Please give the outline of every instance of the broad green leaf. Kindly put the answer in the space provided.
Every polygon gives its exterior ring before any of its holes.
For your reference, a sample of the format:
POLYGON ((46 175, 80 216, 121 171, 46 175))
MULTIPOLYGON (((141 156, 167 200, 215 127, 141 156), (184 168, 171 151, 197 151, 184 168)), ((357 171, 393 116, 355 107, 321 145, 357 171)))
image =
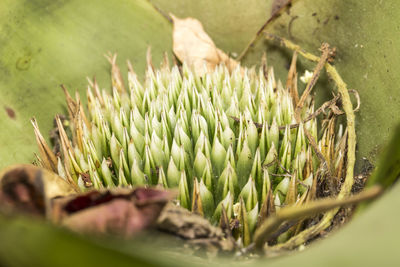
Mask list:
POLYGON ((0 234, 1 238, 0 247, 0 264, 6 266, 61 266, 98 266, 138 266, 142 267, 159 266, 173 266, 171 260, 152 257, 138 243, 132 245, 129 253, 124 252, 95 243, 71 233, 34 219, 20 218, 15 218, 11 219, 0 215, 0 234))
POLYGON ((143 77, 146 61, 146 51, 148 46, 152 46, 153 58, 156 65, 161 61, 163 51, 171 51, 171 26, 146 0, 67 0, 2 0, 0 6, 0 168, 16 162, 31 162, 36 148, 32 127, 29 121, 32 116, 36 117, 43 133, 47 138, 55 113, 66 113, 65 103, 60 84, 65 84, 72 94, 77 88, 84 100, 87 83, 86 78, 96 76, 101 88, 110 88, 110 64, 103 55, 109 51, 118 53, 118 62, 122 70, 126 70, 125 59, 130 59, 139 76, 143 77))

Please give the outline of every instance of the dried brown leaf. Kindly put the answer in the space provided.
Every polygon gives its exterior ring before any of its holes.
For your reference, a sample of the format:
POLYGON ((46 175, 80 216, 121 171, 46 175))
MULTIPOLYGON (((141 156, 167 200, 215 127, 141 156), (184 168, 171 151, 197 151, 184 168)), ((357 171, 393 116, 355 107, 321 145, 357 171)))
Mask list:
POLYGON ((174 195, 171 191, 143 188, 130 189, 116 188, 117 189, 102 191, 94 191, 66 198, 55 199, 53 202, 52 217, 53 222, 67 227, 77 232, 97 234, 112 234, 124 237, 130 237, 136 233, 152 226, 155 222, 167 202, 172 199, 174 195))
POLYGON ((76 193, 75 189, 70 184, 54 173, 42 168, 27 164, 23 164, 19 165, 13 165, 3 170, 0 174, 0 198, 1 208, 8 212, 21 212, 43 216, 45 216, 49 206, 49 200, 55 197, 71 195, 76 193))
POLYGON ((208 220, 201 216, 193 213, 183 208, 170 203, 165 207, 157 221, 157 228, 161 230, 188 240, 188 243, 197 247, 205 248, 208 251, 231 251, 235 249, 235 241, 231 235, 227 235, 221 228, 213 226, 208 220))
POLYGON ((221 50, 217 48, 213 41, 204 30, 202 25, 198 20, 191 18, 180 19, 171 14, 170 15, 173 21, 173 50, 175 54, 181 62, 184 62, 197 73, 201 75, 208 71, 212 71, 218 64, 225 64, 231 72, 238 64, 238 62, 232 59, 221 50), (203 69, 205 65, 207 69, 203 69))

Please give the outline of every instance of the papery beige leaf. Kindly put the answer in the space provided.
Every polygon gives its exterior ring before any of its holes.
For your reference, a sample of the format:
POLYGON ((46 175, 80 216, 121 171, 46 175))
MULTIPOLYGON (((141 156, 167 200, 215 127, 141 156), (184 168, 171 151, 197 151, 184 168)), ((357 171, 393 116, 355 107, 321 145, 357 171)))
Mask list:
POLYGON ((225 64, 231 72, 238 64, 238 62, 232 59, 221 50, 217 48, 213 41, 204 30, 202 25, 198 20, 189 17, 184 19, 180 19, 171 14, 171 17, 173 21, 173 51, 180 61, 184 62, 198 74, 203 75, 208 70, 212 70, 219 64, 225 64), (207 70, 203 67, 206 66, 207 70))

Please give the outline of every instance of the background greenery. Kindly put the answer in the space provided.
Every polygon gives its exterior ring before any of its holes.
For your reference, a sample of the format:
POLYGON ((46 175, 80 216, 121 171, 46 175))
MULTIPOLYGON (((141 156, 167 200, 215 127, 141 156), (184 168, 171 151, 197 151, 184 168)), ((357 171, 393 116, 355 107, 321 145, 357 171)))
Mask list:
MULTIPOLYGON (((154 63, 160 62, 163 51, 171 52, 171 36, 172 26, 146 0, 2 0, 0 4, 0 169, 12 163, 30 162, 36 149, 33 132, 29 120, 33 115, 37 118, 43 133, 47 134, 52 126, 52 119, 56 113, 65 112, 64 98, 59 86, 63 82, 71 91, 78 89, 83 97, 86 89, 86 76, 96 76, 102 87, 109 88, 109 64, 103 56, 107 51, 118 52, 120 65, 124 66, 125 59, 130 59, 140 77, 144 74, 146 48, 151 45, 154 63)), ((400 11, 397 0, 346 0, 296 0, 291 9, 267 29, 272 32, 291 39, 315 54, 321 42, 325 41, 338 48, 338 55, 335 64, 349 87, 357 89, 361 95, 362 107, 357 115, 358 155, 358 171, 363 167, 363 157, 374 163, 382 147, 386 142, 400 114, 400 49, 400 11)), ((399 232, 395 224, 400 215, 395 209, 400 201, 398 185, 363 214, 331 238, 318 243, 305 252, 273 261, 269 264, 312 264, 352 265, 356 263, 366 266, 385 262, 389 263, 398 262, 394 235, 399 232)), ((72 254, 80 257, 79 262, 97 262, 99 266, 108 262, 129 263, 132 259, 145 260, 154 264, 155 257, 144 259, 146 253, 139 253, 135 256, 100 247, 80 238, 38 223, 21 220, 13 221, 1 218, 0 263, 31 263, 30 259, 53 266, 52 261, 64 261, 65 265, 72 259, 64 255, 72 254)), ((191 16, 200 20, 219 48, 233 55, 239 54, 257 30, 269 16, 271 11, 271 0, 223 1, 153 0, 154 4, 167 13, 171 12, 181 17, 191 16)), ((291 56, 289 52, 261 39, 244 60, 243 64, 250 65, 258 63, 263 51, 267 51, 269 64, 274 66, 279 76, 284 79, 291 56)), ((320 85, 318 89, 326 98, 329 93, 325 87, 320 85)), ((300 61, 300 69, 311 68, 308 63, 300 61)))

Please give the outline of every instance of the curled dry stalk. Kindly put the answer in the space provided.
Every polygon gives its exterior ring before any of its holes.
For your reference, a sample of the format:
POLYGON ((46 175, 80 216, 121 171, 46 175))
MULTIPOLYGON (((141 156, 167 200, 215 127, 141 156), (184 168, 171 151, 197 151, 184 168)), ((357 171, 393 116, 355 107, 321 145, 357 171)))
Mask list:
MULTIPOLYGON (((356 139, 355 126, 355 119, 353 107, 350 98, 349 91, 346 84, 340 76, 335 67, 321 58, 303 50, 300 46, 295 44, 288 40, 278 36, 267 33, 265 35, 266 39, 277 41, 283 46, 294 51, 298 54, 311 61, 321 63, 322 62, 328 74, 337 85, 340 96, 341 96, 343 108, 346 115, 347 129, 347 165, 345 178, 340 191, 337 197, 338 203, 342 203, 340 201, 346 202, 345 198, 349 196, 354 182, 353 171, 354 173, 356 139)), ((314 214, 320 212, 330 209, 323 217, 319 223, 304 230, 294 236, 284 243, 273 246, 271 249, 276 250, 287 250, 292 249, 304 243, 325 229, 330 226, 332 220, 340 208, 340 205, 334 205, 327 208, 314 210, 314 214)), ((275 223, 276 218, 273 218, 264 222, 255 235, 255 243, 259 248, 264 245, 264 241, 269 234, 268 225, 275 223)), ((290 219, 297 218, 296 213, 301 211, 296 211, 297 209, 287 210, 287 216, 283 216, 283 221, 290 217, 290 219)), ((318 66, 313 76, 313 78, 318 70, 318 66)))

